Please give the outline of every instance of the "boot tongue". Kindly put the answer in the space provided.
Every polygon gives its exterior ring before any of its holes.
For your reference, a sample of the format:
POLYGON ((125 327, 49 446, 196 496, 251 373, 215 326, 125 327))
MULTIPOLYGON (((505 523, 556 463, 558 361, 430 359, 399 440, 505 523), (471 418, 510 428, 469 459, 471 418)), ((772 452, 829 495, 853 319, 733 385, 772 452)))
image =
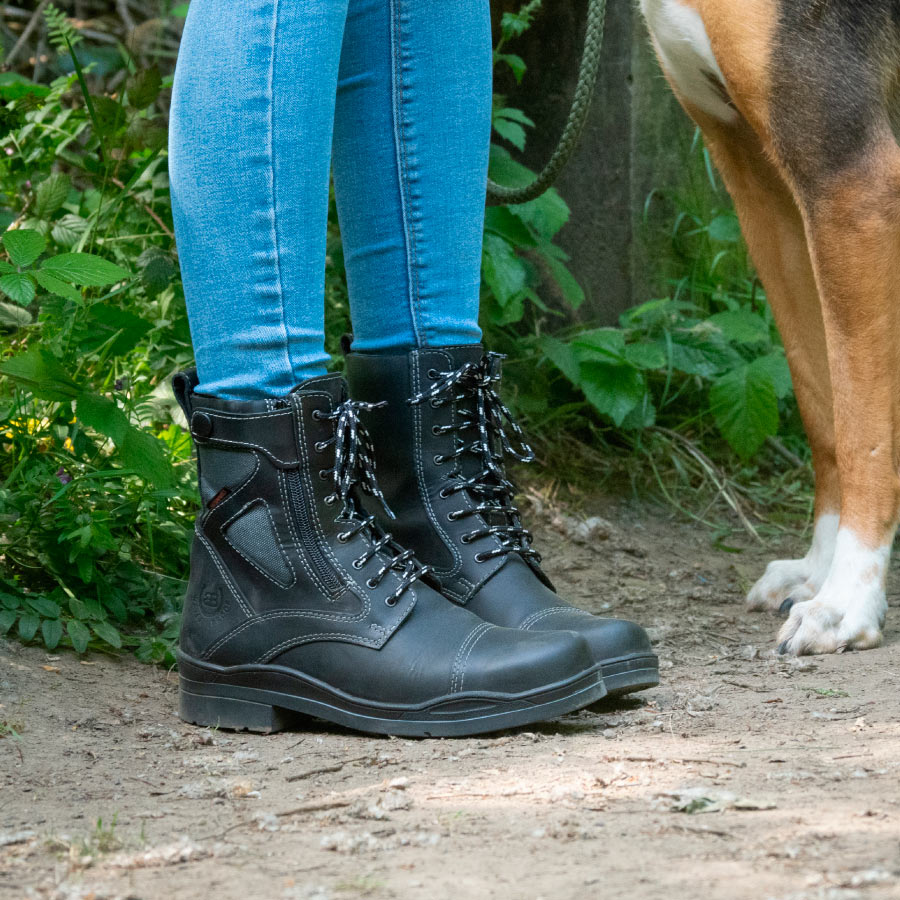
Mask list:
POLYGON ((335 406, 347 399, 348 392, 346 382, 343 376, 338 373, 333 373, 314 377, 304 381, 291 390, 290 394, 323 393, 329 394, 335 406))

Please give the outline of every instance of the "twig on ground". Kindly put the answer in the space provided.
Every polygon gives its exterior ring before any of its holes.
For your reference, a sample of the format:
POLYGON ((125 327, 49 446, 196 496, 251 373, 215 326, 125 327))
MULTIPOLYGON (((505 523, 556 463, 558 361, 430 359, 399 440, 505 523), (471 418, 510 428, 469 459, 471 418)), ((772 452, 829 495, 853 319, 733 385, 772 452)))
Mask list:
POLYGON ((18 40, 8 54, 4 62, 4 66, 8 68, 11 67, 20 51, 24 48, 41 19, 44 10, 49 3, 49 0, 41 0, 22 32, 18 40))

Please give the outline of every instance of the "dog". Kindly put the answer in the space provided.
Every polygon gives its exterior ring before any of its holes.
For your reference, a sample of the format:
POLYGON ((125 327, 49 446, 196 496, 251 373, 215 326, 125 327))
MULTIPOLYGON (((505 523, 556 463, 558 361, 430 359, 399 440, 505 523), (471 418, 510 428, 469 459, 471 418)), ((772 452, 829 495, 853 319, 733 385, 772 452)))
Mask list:
POLYGON ((768 297, 784 344, 801 415, 811 447, 815 478, 815 520, 812 545, 803 559, 773 561, 747 596, 749 607, 789 613, 779 636, 781 653, 809 654, 868 649, 880 645, 886 612, 885 580, 900 509, 900 31, 900 0, 639 0, 660 64, 681 105, 701 130, 712 157, 734 201, 748 247, 768 297))

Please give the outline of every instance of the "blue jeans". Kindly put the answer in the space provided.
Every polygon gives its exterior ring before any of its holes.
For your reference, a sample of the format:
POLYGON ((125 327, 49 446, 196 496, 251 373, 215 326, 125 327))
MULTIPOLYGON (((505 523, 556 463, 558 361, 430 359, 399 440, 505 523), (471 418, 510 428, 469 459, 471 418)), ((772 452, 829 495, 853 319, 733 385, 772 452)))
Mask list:
POLYGON ((477 342, 482 229, 490 132, 492 59, 489 0, 191 0, 180 50, 171 108, 170 175, 176 234, 201 391, 234 400, 284 395, 302 380, 325 372, 324 285, 329 176, 332 167, 349 287, 355 351, 380 352, 477 342))

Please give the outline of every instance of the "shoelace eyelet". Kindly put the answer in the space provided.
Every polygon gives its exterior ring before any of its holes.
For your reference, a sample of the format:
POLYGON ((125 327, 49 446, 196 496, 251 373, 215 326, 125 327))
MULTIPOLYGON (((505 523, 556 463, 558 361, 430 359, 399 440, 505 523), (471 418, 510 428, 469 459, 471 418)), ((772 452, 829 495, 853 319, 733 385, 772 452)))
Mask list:
POLYGON ((475 554, 474 559, 476 563, 483 563, 488 561, 489 557, 486 556, 479 552, 475 554))
POLYGON ((349 539, 349 534, 345 532, 339 532, 336 537, 339 543, 345 544, 349 539))
POLYGON ((321 453, 325 451, 327 447, 327 443, 323 442, 316 442, 314 446, 316 451, 321 453))
POLYGON ((444 456, 440 454, 435 454, 433 458, 434 464, 439 466, 444 464, 445 460, 446 461, 444 456))
POLYGON ((438 371, 434 368, 430 368, 427 373, 428 378, 432 380, 436 380, 439 376, 438 371))
POLYGON ((435 398, 432 398, 429 402, 430 406, 435 409, 439 408, 441 404, 440 401, 435 398))
POLYGON ((325 417, 322 411, 318 409, 313 409, 311 416, 314 421, 320 421, 325 417))
POLYGON ((472 542, 472 538, 470 534, 466 533, 468 534, 463 534, 460 538, 460 542, 464 544, 468 544, 472 542))
POLYGON ((366 586, 371 590, 375 590, 378 586, 378 582, 375 582, 374 578, 369 578, 366 582, 366 586))
POLYGON ((338 499, 335 494, 331 494, 326 496, 324 500, 325 504, 329 506, 333 505, 338 499))
POLYGON ((458 511, 452 511, 447 514, 447 520, 450 522, 456 522, 459 518, 458 511))
POLYGON ((329 474, 330 474, 330 470, 326 469, 320 469, 318 473, 318 477, 322 480, 326 480, 329 474))
POLYGON ((431 431, 434 436, 439 436, 443 434, 442 426, 433 425, 431 431))
POLYGON ((359 570, 363 568, 364 564, 359 559, 352 561, 352 566, 355 570, 359 570))
POLYGON ((450 496, 450 492, 448 492, 446 488, 442 488, 439 492, 439 497, 442 499, 448 499, 450 496))
POLYGON ((390 597, 385 599, 385 605, 391 608, 397 605, 398 599, 390 597))

